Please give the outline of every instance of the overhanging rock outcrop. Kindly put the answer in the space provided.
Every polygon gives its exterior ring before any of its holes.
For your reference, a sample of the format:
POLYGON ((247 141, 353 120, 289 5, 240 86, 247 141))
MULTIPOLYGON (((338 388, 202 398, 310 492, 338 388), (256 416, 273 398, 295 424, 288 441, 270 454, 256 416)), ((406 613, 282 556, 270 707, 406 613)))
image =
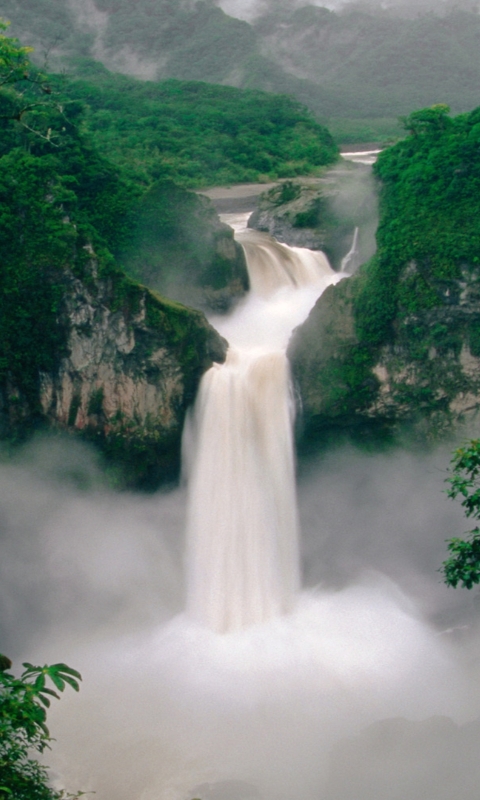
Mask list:
POLYGON ((81 278, 67 267, 55 278, 62 288, 62 298, 57 315, 57 325, 63 332, 63 342, 54 354, 52 370, 39 372, 37 397, 28 396, 9 378, 1 390, 0 415, 3 436, 10 436, 38 426, 78 433, 98 443, 108 458, 123 470, 128 484, 154 485, 173 476, 178 468, 181 432, 187 407, 194 397, 201 375, 215 361, 224 361, 227 344, 209 324, 203 313, 168 300, 129 279, 118 269, 103 275, 92 249, 81 278))

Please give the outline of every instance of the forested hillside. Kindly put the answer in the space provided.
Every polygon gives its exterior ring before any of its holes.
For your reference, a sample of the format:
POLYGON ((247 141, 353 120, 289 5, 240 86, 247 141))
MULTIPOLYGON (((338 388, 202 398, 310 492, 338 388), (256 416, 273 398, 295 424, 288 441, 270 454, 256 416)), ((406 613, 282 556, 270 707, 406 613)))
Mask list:
POLYGON ((45 51, 53 68, 76 72, 80 56, 102 61, 109 69, 154 80, 176 79, 197 80, 290 94, 306 105, 343 141, 368 140, 400 134, 397 119, 417 108, 446 102, 456 114, 477 106, 480 75, 480 16, 475 12, 453 7, 444 9, 441 16, 431 12, 415 17, 402 16, 394 10, 347 4, 340 12, 310 5, 291 10, 284 4, 249 23, 226 15, 212 0, 181 2, 174 0, 138 0, 135 4, 122 0, 76 0, 75 4, 60 0, 0 0, 0 15, 12 21, 12 32, 37 48, 39 59, 45 51))
POLYGON ((480 109, 451 119, 444 105, 413 113, 406 122, 408 136, 381 154, 374 169, 380 183, 380 219, 377 235, 377 253, 352 278, 328 289, 317 303, 306 323, 298 329, 289 349, 311 431, 322 431, 332 424, 353 425, 375 419, 394 427, 403 420, 415 421, 425 434, 444 429, 477 406, 480 389, 480 157, 480 109))
POLYGON ((328 131, 316 122, 308 110, 289 97, 198 82, 172 80, 161 82, 142 81, 109 72, 97 63, 82 60, 78 65, 84 78, 59 83, 59 92, 70 99, 83 101, 85 105, 84 123, 99 151, 139 181, 147 184, 158 178, 170 178, 180 185, 192 187, 273 179, 308 173, 335 160, 339 152, 328 131))
POLYGON ((339 157, 328 131, 318 125, 307 111, 288 98, 199 83, 168 82, 159 84, 111 74, 88 61, 89 81, 45 74, 30 62, 30 50, 6 35, 0 22, 0 242, 2 257, 0 276, 0 438, 15 442, 42 426, 79 432, 99 443, 112 462, 123 465, 126 481, 149 484, 176 472, 183 417, 203 371, 215 360, 223 360, 226 343, 209 325, 201 312, 172 301, 188 302, 190 306, 226 311, 249 288, 244 256, 229 227, 221 223, 209 201, 182 187, 308 172, 339 157), (168 300, 151 289, 168 291, 168 300))

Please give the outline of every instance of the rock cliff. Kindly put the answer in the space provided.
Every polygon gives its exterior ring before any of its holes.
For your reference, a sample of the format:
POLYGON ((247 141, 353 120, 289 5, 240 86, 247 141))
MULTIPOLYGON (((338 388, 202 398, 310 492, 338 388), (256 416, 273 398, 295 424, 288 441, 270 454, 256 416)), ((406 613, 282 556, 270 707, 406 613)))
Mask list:
MULTIPOLYGON (((225 358, 226 344, 207 322, 202 312, 165 298, 128 276, 119 265, 118 255, 132 242, 132 225, 138 218, 138 207, 144 208, 139 190, 129 183, 84 140, 76 126, 64 124, 54 155, 39 135, 33 138, 29 149, 14 147, 0 157, 2 178, 0 185, 0 249, 3 255, 0 276, 0 438, 12 442, 21 440, 41 428, 76 433, 98 444, 116 471, 120 481, 149 488, 173 476, 178 468, 181 434, 186 408, 192 400, 202 373, 214 362, 225 358)), ((215 239, 216 228, 221 226, 213 211, 207 209, 213 225, 206 224, 204 238, 210 237, 222 252, 231 240, 231 230, 221 231, 224 238, 215 239)), ((173 188, 169 212, 157 219, 158 228, 178 211, 173 188)), ((196 262, 199 270, 212 268, 207 247, 196 262)), ((198 273, 184 274, 185 282, 195 284, 198 273)), ((14 146, 16 130, 6 129, 14 146)), ((191 202, 190 193, 180 191, 186 203, 191 202)), ((200 201, 192 194, 195 209, 200 201)), ((163 204, 168 207, 168 191, 163 204)))
POLYGON ((55 276, 56 286, 62 293, 54 324, 62 331, 62 340, 53 356, 51 370, 40 370, 37 395, 25 391, 10 373, 0 390, 0 431, 5 437, 20 436, 33 426, 75 432, 100 445, 106 457, 120 469, 124 481, 130 485, 155 486, 158 482, 173 477, 178 469, 181 433, 186 409, 194 397, 201 375, 215 361, 224 361, 227 344, 208 323, 202 313, 168 300, 129 279, 118 270, 112 269, 103 276, 94 250, 86 244, 88 258, 84 266, 81 278, 67 267, 55 276))
POLYGON ((378 217, 376 193, 370 169, 362 165, 345 163, 325 171, 319 178, 300 178, 283 182, 261 195, 256 209, 249 219, 248 226, 257 230, 267 232, 278 240, 289 245, 324 251, 335 269, 340 269, 342 259, 351 248, 355 229, 360 231, 358 260, 364 262, 375 252, 375 240, 374 235, 378 217))
POLYGON ((303 409, 306 437, 323 433, 333 426, 353 429, 363 425, 385 425, 394 430, 405 423, 413 424, 418 434, 435 436, 475 413, 480 406, 480 239, 478 186, 480 179, 480 109, 451 120, 446 107, 436 106, 413 114, 406 122, 409 136, 381 155, 374 169, 381 182, 380 221, 377 236, 378 252, 353 276, 328 289, 319 299, 306 322, 294 332, 288 350, 303 409))
MULTIPOLYGON (((395 321, 392 339, 376 349, 374 353, 361 341, 356 326, 354 305, 360 279, 352 277, 328 288, 315 305, 306 322, 294 332, 288 350, 295 382, 299 392, 306 437, 320 436, 333 427, 354 429, 360 426, 386 426, 394 431, 405 423, 413 424, 419 435, 433 436, 441 433, 470 416, 480 407, 480 351, 477 331, 480 324, 480 271, 465 267, 460 279, 443 291, 443 303, 420 314, 411 314, 395 321)), ((410 276, 419 269, 416 264, 405 265, 404 275, 410 276)))

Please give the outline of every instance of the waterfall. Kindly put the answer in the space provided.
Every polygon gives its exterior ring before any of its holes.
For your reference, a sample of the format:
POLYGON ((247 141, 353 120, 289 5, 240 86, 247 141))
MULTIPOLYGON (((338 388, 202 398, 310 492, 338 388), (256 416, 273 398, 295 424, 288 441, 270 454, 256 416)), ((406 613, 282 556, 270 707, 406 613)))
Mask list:
POLYGON ((245 232, 237 235, 245 250, 251 286, 250 296, 227 322, 213 321, 231 343, 225 364, 215 364, 203 377, 195 409, 187 423, 184 441, 184 455, 189 486, 189 504, 187 522, 187 612, 193 619, 221 633, 259 623, 293 609, 300 584, 298 548, 298 531, 292 429, 294 407, 285 348, 292 328, 304 319, 314 301, 329 284, 341 277, 332 271, 324 254, 280 244, 264 233, 245 232))
POLYGON ((360 254, 358 244, 359 228, 355 226, 351 248, 341 261, 341 271, 350 274, 356 271, 360 264, 360 254))

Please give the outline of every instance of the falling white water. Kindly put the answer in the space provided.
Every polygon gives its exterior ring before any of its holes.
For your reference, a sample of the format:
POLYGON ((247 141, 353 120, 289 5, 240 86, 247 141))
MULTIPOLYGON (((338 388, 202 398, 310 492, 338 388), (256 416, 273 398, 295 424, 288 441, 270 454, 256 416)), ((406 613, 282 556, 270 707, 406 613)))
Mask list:
POLYGON ((310 307, 326 286, 338 280, 323 253, 282 245, 267 235, 255 231, 236 234, 245 249, 252 295, 225 325, 215 322, 231 343, 225 365, 215 364, 203 378, 194 414, 187 425, 184 450, 189 484, 187 609, 190 616, 218 633, 239 629, 291 611, 299 588, 298 530, 292 433, 293 407, 285 348, 292 328, 303 320, 310 307))
POLYGON ((355 226, 351 248, 344 257, 341 262, 341 271, 351 275, 360 265, 360 254, 358 246, 359 228, 355 226))

